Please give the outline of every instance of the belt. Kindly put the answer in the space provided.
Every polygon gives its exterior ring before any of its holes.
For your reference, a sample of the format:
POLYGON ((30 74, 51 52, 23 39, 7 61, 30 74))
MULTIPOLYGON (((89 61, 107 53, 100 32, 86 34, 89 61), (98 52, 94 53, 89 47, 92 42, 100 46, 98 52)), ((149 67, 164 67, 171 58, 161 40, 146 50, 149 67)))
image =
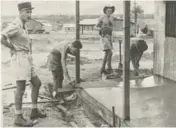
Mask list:
POLYGON ((27 50, 16 50, 18 51, 14 51, 18 53, 19 52, 29 53, 31 51, 27 50))

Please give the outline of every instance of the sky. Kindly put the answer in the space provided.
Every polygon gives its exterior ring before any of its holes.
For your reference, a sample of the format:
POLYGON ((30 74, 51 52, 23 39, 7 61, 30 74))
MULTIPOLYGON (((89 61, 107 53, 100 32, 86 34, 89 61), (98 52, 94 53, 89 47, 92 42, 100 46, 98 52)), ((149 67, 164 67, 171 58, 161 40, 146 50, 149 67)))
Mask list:
MULTIPOLYGON (((75 1, 72 0, 68 1, 45 1, 47 0, 39 1, 35 1, 33 0, 32 2, 32 6, 36 8, 33 10, 33 14, 36 15, 48 15, 61 14, 65 14, 74 15, 75 13, 75 1)), ((116 8, 115 13, 116 14, 122 14, 123 12, 123 2, 121 1, 108 1, 110 0, 104 1, 100 1, 93 0, 95 1, 80 1, 80 13, 83 14, 102 14, 103 12, 102 10, 105 5, 115 5, 116 8)), ((1 15, 16 15, 18 14, 17 5, 20 2, 18 1, 3 1, 5 0, 1 1, 1 15)), ((144 13, 147 14, 155 13, 154 12, 154 1, 136 1, 138 5, 139 5, 144 9, 144 13)), ((133 1, 131 5, 132 7, 133 5, 133 1)))

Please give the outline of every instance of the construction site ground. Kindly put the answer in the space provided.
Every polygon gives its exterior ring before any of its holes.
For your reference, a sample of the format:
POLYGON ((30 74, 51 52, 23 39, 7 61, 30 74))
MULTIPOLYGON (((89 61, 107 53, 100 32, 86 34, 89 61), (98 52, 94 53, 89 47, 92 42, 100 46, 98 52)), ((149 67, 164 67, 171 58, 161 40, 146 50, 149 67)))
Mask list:
MULTIPOLYGON (((81 35, 81 41, 83 45, 83 49, 81 51, 81 66, 80 64, 81 72, 81 77, 82 81, 79 86, 86 88, 98 88, 102 86, 107 87, 107 82, 101 80, 99 73, 102 60, 103 56, 103 52, 99 48, 99 39, 98 35, 88 34, 81 35)), ((99 116, 93 114, 89 114, 85 109, 78 99, 68 104, 64 105, 74 115, 72 119, 64 119, 64 114, 57 109, 56 105, 50 104, 40 104, 39 107, 44 110, 47 114, 47 118, 38 120, 38 123, 34 126, 42 127, 46 126, 47 127, 68 127, 73 124, 70 124, 71 120, 81 127, 86 126, 93 124, 95 126, 108 126, 99 116)), ((47 67, 47 56, 55 44, 62 40, 68 39, 66 40, 72 39, 75 37, 74 33, 70 33, 66 34, 64 33, 54 32, 47 35, 40 34, 42 35, 30 35, 33 39, 33 55, 34 61, 38 75, 42 82, 42 86, 40 90, 41 94, 45 92, 47 84, 52 81, 52 76, 47 67)), ((153 39, 148 39, 148 43, 149 47, 148 51, 145 53, 140 64, 141 71, 141 77, 148 77, 152 75, 152 71, 153 63, 152 59, 153 43, 153 39)), ((11 70, 10 69, 10 57, 7 49, 2 46, 2 87, 13 85, 13 83, 11 83, 11 79, 14 77, 10 75, 11 70)), ((14 104, 9 108, 11 109, 4 110, 3 115, 3 122, 4 126, 13 126, 14 112, 14 104)), ((14 102, 14 89, 11 90, 3 91, 3 106, 9 105, 9 104, 14 102)), ((117 41, 114 45, 114 52, 112 62, 113 69, 117 69, 119 62, 119 45, 117 41)), ((75 62, 73 57, 68 57, 68 68, 70 75, 73 81, 75 78, 75 62)), ((116 79, 116 77, 107 81, 109 82, 108 86, 114 86, 114 83, 119 83, 122 79, 120 78, 116 79)), ((30 105, 23 105, 25 117, 29 118, 30 110, 30 105)), ((64 85, 66 85, 68 81, 64 80, 64 85)), ((26 100, 29 99, 30 96, 27 96, 26 100)), ((133 70, 132 65, 130 70, 133 70)), ((29 89, 26 90, 29 91, 29 89)))

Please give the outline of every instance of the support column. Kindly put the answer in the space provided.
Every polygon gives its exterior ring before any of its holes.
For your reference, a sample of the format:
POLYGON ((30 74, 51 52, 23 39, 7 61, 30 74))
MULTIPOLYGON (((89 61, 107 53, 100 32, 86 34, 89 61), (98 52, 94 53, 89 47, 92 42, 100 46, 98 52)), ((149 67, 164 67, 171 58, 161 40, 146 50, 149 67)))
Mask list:
POLYGON ((124 1, 124 18, 123 22, 124 30, 124 55, 123 66, 124 64, 123 69, 123 81, 124 87, 123 85, 124 89, 124 102, 123 106, 124 110, 123 111, 124 115, 124 119, 126 120, 130 120, 130 85, 129 81, 130 77, 130 51, 129 53, 130 47, 130 1, 124 1))
MULTIPOLYGON (((79 26, 80 18, 80 11, 79 2, 80 1, 76 0, 76 40, 80 40, 80 24, 79 26)), ((75 64, 76 68, 76 83, 80 83, 80 50, 78 50, 78 52, 76 56, 76 66, 75 64)))

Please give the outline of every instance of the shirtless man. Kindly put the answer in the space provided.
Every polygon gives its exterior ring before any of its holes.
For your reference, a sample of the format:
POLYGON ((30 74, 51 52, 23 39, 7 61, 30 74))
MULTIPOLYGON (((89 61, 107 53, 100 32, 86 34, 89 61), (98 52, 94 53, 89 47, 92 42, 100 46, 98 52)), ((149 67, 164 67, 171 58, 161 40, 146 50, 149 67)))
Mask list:
POLYGON ((132 40, 132 42, 130 48, 130 58, 132 62, 132 64, 134 68, 134 75, 137 76, 139 75, 139 61, 140 61, 142 56, 144 52, 145 51, 149 48, 148 47, 145 40, 141 38, 136 39, 132 40))
POLYGON ((67 41, 63 40, 65 41, 59 42, 57 46, 53 48, 48 57, 48 66, 50 71, 51 71, 53 78, 54 86, 54 90, 52 94, 54 98, 60 98, 62 99, 63 97, 61 93, 59 95, 58 92, 58 88, 62 88, 62 85, 64 77, 69 81, 70 84, 71 80, 71 79, 69 75, 68 70, 66 66, 66 61, 68 53, 69 54, 75 56, 77 53, 79 51, 77 50, 82 48, 82 45, 80 41, 75 41, 73 42, 67 41))

